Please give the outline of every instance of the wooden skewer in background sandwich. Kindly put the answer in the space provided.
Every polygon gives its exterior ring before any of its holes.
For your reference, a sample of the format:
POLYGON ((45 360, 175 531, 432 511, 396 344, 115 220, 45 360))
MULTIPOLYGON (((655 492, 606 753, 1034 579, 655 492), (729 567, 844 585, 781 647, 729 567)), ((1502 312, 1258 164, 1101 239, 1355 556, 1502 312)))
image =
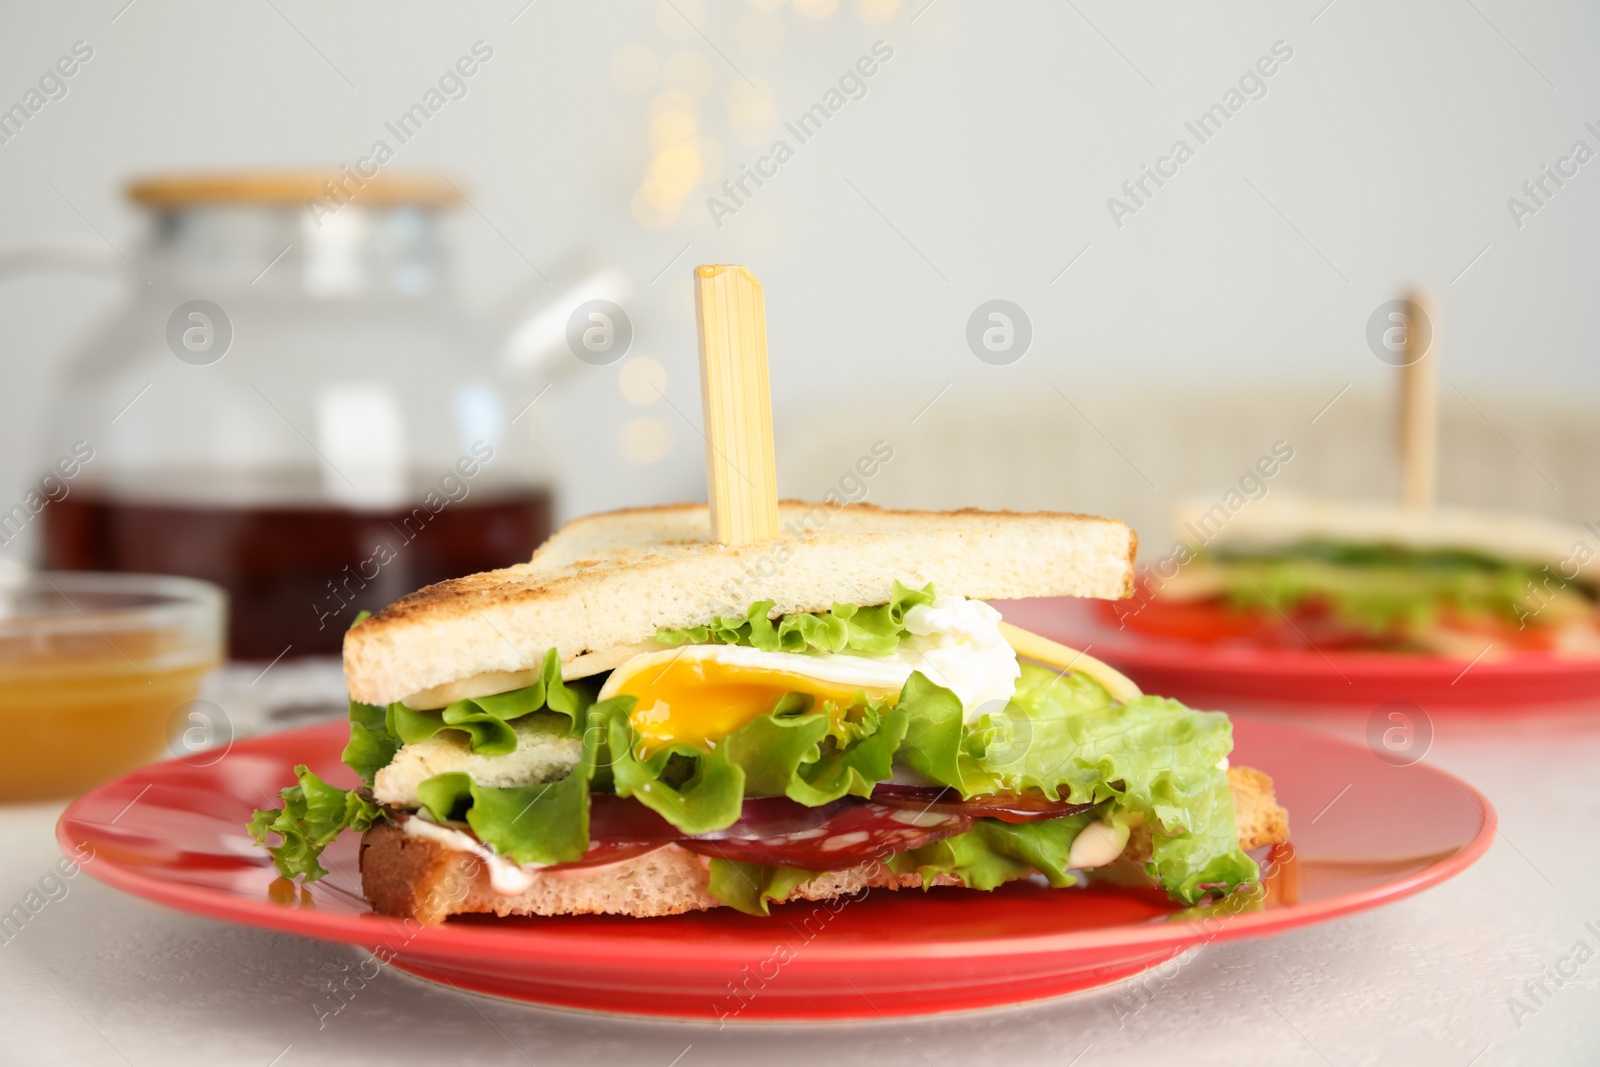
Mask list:
POLYGON ((1178 509, 1176 525, 1184 542, 1203 541, 1151 598, 1143 587, 1138 605, 1121 614, 1125 627, 1154 635, 1279 647, 1364 650, 1434 654, 1468 660, 1536 649, 1574 656, 1600 656, 1600 545, 1591 531, 1523 514, 1438 506, 1440 321, 1435 303, 1424 291, 1408 293, 1391 333, 1399 333, 1398 446, 1402 489, 1400 503, 1267 496, 1226 514, 1213 502, 1187 502, 1178 509))
POLYGON ((377 911, 435 922, 457 913, 663 915, 727 905, 764 915, 773 902, 941 884, 984 889, 1036 873, 1063 887, 1080 871, 1127 858, 1183 903, 1232 890, 1257 876, 1243 850, 1285 841, 1288 823, 1265 774, 1226 765, 1232 736, 1226 717, 1143 696, 1129 680, 1090 657, 1005 624, 982 599, 1046 595, 1117 597, 1129 592, 1136 539, 1122 523, 1072 514, 890 511, 864 504, 780 502, 776 499, 762 288, 742 266, 696 268, 710 504, 634 509, 580 519, 566 525, 524 565, 429 586, 351 628, 344 651, 352 702, 352 740, 345 759, 367 784, 345 792, 304 773, 281 811, 259 812, 253 830, 284 837, 275 855, 284 874, 318 875, 314 854, 287 846, 327 840, 342 827, 363 831, 361 884, 377 911))

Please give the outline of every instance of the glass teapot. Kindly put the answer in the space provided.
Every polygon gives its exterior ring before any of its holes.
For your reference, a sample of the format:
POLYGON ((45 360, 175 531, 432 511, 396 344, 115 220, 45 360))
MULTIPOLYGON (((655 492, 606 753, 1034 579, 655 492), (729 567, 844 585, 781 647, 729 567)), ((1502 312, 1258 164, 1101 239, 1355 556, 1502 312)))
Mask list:
POLYGON ((216 581, 230 593, 230 653, 241 660, 335 652, 354 617, 434 581, 526 560, 551 529, 551 492, 538 438, 538 401, 560 367, 567 307, 584 298, 626 296, 626 279, 606 271, 574 272, 562 296, 502 335, 457 304, 450 291, 439 216, 462 198, 446 179, 383 175, 352 188, 318 174, 212 176, 135 182, 129 195, 153 216, 149 236, 129 263, 135 296, 94 333, 67 371, 52 422, 54 438, 76 442, 72 491, 44 509, 44 564, 52 568, 177 574, 216 581))

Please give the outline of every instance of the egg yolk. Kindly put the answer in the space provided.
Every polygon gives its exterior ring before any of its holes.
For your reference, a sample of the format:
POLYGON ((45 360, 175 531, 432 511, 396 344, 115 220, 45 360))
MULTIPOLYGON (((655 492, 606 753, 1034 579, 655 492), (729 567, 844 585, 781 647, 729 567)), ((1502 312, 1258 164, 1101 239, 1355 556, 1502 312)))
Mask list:
POLYGON ((837 718, 859 702, 860 693, 871 699, 894 700, 899 690, 831 683, 797 673, 732 666, 708 659, 679 657, 660 667, 644 667, 620 684, 616 693, 634 696, 637 702, 631 717, 643 758, 671 743, 684 743, 708 750, 719 740, 766 713, 787 693, 801 693, 814 697, 816 708, 829 701, 837 718))

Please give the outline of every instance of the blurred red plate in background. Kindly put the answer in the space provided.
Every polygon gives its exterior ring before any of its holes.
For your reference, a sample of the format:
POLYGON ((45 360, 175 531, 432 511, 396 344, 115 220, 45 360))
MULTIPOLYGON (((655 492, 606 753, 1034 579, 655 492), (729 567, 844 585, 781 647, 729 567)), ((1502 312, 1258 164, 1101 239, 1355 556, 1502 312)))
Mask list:
POLYGON ((1600 698, 1600 660, 1526 651, 1468 661, 1436 656, 1330 650, 1268 649, 1158 637, 1119 628, 1109 602, 1073 598, 1040 598, 992 602, 1008 622, 1079 649, 1120 669, 1147 692, 1178 699, 1193 706, 1229 706, 1238 700, 1284 712, 1298 705, 1374 706, 1391 701, 1411 702, 1428 709, 1451 707, 1497 713, 1509 708, 1570 703, 1600 698))
POLYGON ((176 761, 149 766, 74 801, 58 824, 58 841, 70 856, 93 850, 83 869, 112 886, 183 911, 367 948, 413 975, 489 994, 565 1008, 702 1021, 878 1019, 1017 1004, 1099 986, 1160 967, 1147 981, 1172 980, 1185 951, 1216 941, 1278 933, 1399 899, 1458 874, 1488 850, 1497 816, 1476 789, 1427 765, 1393 766, 1364 747, 1272 724, 1238 722, 1234 760, 1271 773, 1290 816, 1294 839, 1265 857, 1263 886, 1209 909, 1180 910, 1152 890, 1102 885, 1061 890, 1020 882, 988 894, 958 889, 869 893, 859 900, 781 905, 765 920, 726 909, 658 919, 593 916, 527 919, 459 918, 432 928, 372 914, 358 888, 356 835, 346 835, 323 855, 331 876, 303 889, 283 881, 243 830, 252 810, 269 802, 301 761, 334 782, 354 783, 338 758, 348 731, 337 723, 241 742, 219 762, 201 768, 176 761))

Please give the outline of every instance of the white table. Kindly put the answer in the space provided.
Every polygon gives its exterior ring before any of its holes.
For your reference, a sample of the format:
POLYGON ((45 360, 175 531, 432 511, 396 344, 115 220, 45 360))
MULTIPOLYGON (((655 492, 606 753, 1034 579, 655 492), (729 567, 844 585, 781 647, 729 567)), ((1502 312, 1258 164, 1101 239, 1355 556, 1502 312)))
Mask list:
MULTIPOLYGON (((1600 1063, 1600 954, 1585 963, 1518 1026, 1507 1001, 1583 942, 1598 951, 1600 922, 1600 710, 1585 713, 1479 720, 1437 714, 1430 762, 1476 783, 1500 810, 1502 834, 1483 861, 1452 882, 1386 908, 1270 939, 1210 946, 1195 957, 1122 1029, 1106 994, 1090 993, 1031 1007, 886 1025, 709 1027, 584 1016, 461 994, 387 970, 319 1030, 314 1003, 324 1003, 326 984, 358 958, 356 950, 179 914, 118 893, 81 874, 0 951, 0 1064, 348 1064, 599 1064, 620 1067, 688 1067, 716 1063, 834 1067, 845 1064, 1075 1064, 1079 1067, 1229 1063, 1443 1065, 1600 1063)), ((0 808, 0 907, 20 902, 57 858, 51 827, 61 805, 0 808)), ((1364 714, 1316 718, 1316 727, 1359 738, 1364 714)))

